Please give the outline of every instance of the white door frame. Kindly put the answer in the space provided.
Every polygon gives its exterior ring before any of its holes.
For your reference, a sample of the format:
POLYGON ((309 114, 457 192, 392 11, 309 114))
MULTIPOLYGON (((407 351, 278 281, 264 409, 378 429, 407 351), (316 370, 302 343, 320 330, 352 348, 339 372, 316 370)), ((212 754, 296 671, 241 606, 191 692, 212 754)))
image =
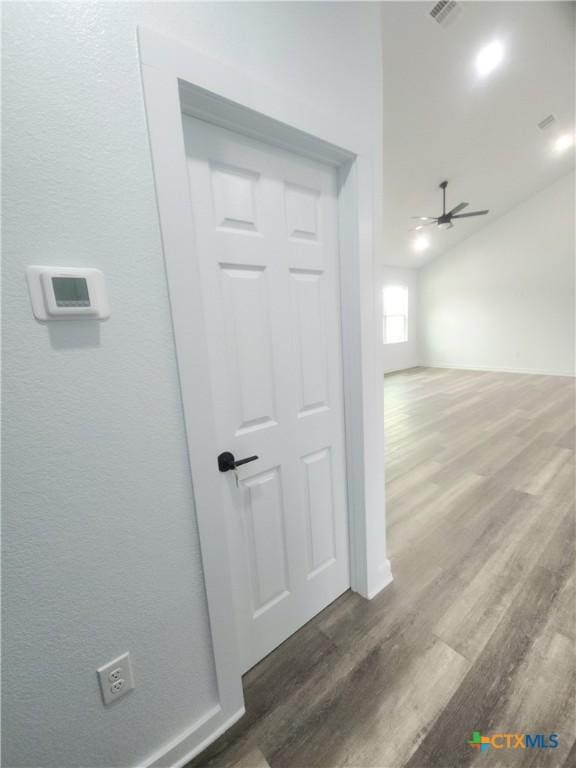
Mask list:
POLYGON ((172 745, 168 745, 145 764, 181 765, 209 744, 244 713, 236 639, 225 526, 209 378, 209 361, 204 321, 183 135, 182 112, 335 166, 338 172, 341 307, 351 584, 353 590, 370 599, 393 580, 386 554, 384 495, 384 449, 382 389, 380 284, 374 244, 374 178, 382 169, 373 166, 371 140, 352 122, 324 113, 290 93, 280 92, 250 74, 211 58, 182 43, 141 27, 138 33, 142 78, 182 397, 190 465, 199 530, 219 703, 172 745))

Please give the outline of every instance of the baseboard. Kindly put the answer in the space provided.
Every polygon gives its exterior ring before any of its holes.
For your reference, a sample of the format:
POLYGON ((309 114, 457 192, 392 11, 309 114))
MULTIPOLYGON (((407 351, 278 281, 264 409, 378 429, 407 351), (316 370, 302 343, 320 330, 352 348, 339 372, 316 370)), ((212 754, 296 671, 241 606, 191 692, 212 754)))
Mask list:
POLYGON ((203 717, 165 746, 149 757, 139 768, 181 768, 206 748, 240 719, 245 712, 244 706, 227 718, 221 706, 216 706, 203 717))
POLYGON ((575 371, 570 372, 562 371, 554 371, 539 369, 533 369, 506 367, 480 366, 472 366, 453 363, 449 364, 445 363, 429 362, 421 364, 419 367, 430 368, 436 368, 454 370, 464 370, 488 372, 495 372, 553 376, 570 377, 576 377, 575 371))
POLYGON ((392 583, 393 578, 390 561, 387 559, 378 567, 378 574, 376 582, 374 586, 370 588, 366 596, 370 600, 372 599, 392 583))
POLYGON ((390 369, 384 370, 384 376, 391 374, 404 372, 405 371, 413 370, 417 368, 421 367, 421 364, 415 364, 404 368, 392 369, 390 369))

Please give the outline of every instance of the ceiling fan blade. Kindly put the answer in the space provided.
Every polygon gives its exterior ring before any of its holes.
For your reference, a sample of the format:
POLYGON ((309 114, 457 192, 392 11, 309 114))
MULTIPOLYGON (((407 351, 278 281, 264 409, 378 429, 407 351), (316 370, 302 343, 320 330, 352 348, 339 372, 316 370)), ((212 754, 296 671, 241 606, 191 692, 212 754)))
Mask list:
POLYGON ((431 221, 422 222, 422 223, 415 227, 410 229, 409 231, 418 231, 428 226, 434 225, 438 224, 437 223, 436 219, 431 221))
POLYGON ((425 217, 413 216, 409 218, 420 220, 423 221, 437 221, 437 217, 425 217))
POLYGON ((451 217, 456 219, 468 217, 472 217, 476 216, 485 215, 489 213, 489 212, 488 208, 487 210, 478 211, 462 214, 458 214, 451 217))
POLYGON ((458 213, 470 204, 466 202, 462 202, 451 210, 452 211, 449 211, 447 215, 453 215, 458 213))

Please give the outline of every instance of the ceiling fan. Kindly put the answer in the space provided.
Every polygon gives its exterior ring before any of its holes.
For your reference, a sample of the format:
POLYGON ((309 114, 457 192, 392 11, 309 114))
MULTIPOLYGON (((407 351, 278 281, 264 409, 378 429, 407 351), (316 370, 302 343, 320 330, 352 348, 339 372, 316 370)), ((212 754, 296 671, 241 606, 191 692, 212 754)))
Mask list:
POLYGON ((409 231, 419 230, 425 226, 429 226, 435 224, 442 229, 448 229, 454 226, 451 220, 456 219, 485 215, 490 211, 484 210, 465 213, 459 213, 470 204, 466 202, 462 202, 451 210, 446 213, 446 189, 449 182, 443 181, 439 186, 443 192, 443 213, 438 217, 410 217, 423 222, 409 231))

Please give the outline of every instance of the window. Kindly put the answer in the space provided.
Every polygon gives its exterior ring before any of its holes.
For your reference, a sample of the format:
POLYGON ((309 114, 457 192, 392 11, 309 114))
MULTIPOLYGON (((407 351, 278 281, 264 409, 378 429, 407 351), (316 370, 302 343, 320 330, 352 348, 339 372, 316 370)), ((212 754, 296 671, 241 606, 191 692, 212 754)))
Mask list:
POLYGON ((385 344, 401 343, 408 341, 408 289, 404 286, 386 286, 383 290, 383 340, 385 344))

